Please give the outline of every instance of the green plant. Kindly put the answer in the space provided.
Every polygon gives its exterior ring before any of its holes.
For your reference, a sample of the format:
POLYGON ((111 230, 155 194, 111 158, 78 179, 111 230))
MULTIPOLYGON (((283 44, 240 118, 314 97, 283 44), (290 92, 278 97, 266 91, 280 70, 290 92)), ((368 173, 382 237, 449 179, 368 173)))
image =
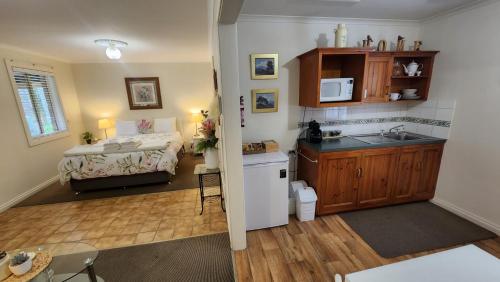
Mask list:
POLYGON ((82 133, 81 138, 82 136, 82 139, 86 141, 88 140, 92 140, 94 136, 93 135, 92 133, 87 131, 87 132, 82 133))
POLYGON ((23 252, 20 253, 14 256, 11 260, 11 266, 15 266, 20 265, 27 261, 30 258, 27 253, 23 252))

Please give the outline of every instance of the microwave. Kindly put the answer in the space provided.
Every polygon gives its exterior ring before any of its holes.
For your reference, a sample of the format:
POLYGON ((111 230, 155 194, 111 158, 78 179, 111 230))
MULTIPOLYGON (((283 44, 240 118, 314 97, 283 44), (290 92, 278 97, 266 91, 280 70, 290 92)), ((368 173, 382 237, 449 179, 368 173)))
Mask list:
POLYGON ((321 79, 320 84, 320 102, 328 102, 343 101, 347 101, 352 100, 352 96, 354 83, 354 78, 330 78, 328 79, 321 79))

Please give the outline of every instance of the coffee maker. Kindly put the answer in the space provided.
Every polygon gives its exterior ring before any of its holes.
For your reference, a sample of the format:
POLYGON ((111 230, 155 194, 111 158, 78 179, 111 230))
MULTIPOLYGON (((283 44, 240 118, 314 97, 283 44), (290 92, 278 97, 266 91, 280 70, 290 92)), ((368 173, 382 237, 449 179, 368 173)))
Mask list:
POLYGON ((306 131, 306 140, 311 143, 321 143, 322 141, 322 132, 320 129, 320 124, 314 120, 312 121, 310 121, 308 125, 308 129, 306 131))

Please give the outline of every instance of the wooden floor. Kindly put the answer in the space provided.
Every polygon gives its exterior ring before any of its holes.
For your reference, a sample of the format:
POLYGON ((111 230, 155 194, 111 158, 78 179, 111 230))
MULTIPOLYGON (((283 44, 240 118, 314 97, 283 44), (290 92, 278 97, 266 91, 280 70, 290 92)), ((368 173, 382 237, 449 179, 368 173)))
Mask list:
MULTIPOLYGON (((392 259, 386 259, 376 254, 338 215, 322 216, 311 222, 298 222, 294 217, 290 219, 290 223, 286 226, 247 232, 248 249, 235 252, 236 269, 238 281, 333 281, 334 274, 338 273, 342 275, 408 259, 444 250, 442 249, 399 257, 392 259)), ((481 241, 474 244, 479 247, 500 258, 500 238, 481 241)))

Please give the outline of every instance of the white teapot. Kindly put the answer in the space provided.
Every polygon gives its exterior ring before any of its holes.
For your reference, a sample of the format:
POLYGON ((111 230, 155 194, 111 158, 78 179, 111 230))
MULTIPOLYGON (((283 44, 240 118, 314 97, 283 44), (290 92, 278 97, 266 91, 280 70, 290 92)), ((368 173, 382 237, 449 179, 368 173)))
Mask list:
POLYGON ((402 64, 403 67, 405 72, 408 76, 414 76, 416 75, 418 70, 422 65, 423 68, 423 65, 421 64, 419 64, 414 61, 413 61, 407 65, 402 64))

